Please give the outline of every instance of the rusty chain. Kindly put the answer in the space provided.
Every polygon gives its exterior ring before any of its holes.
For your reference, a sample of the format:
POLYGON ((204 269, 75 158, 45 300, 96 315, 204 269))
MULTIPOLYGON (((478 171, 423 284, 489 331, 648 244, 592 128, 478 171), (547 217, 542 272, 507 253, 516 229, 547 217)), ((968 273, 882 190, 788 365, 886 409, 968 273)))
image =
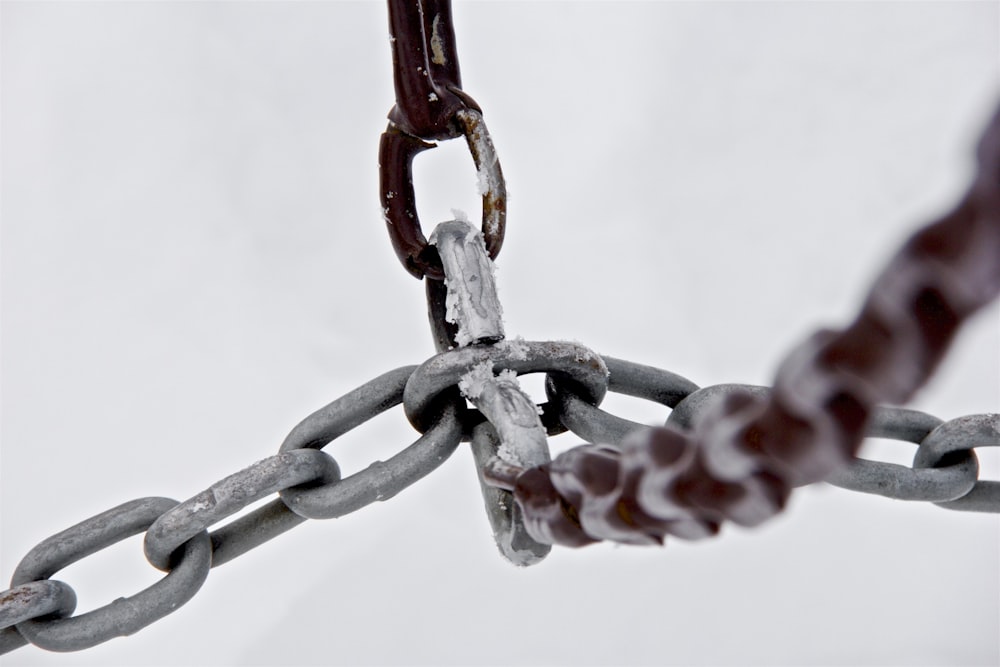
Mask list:
POLYGON ((931 375, 963 321, 1000 293, 1000 113, 993 118, 978 148, 979 170, 970 191, 952 213, 913 235, 876 281, 856 320, 842 331, 820 331, 792 352, 778 370, 773 389, 740 385, 699 386, 672 372, 597 354, 577 343, 508 339, 504 332, 490 264, 503 242, 505 215, 503 176, 478 106, 461 88, 448 0, 389 1, 397 100, 380 146, 383 209, 394 249, 409 273, 427 280, 429 313, 438 353, 419 366, 407 366, 383 374, 309 415, 290 432, 275 454, 221 480, 183 502, 157 497, 134 499, 83 521, 35 545, 15 568, 9 589, 0 593, 0 654, 30 643, 52 651, 77 651, 136 631, 180 607, 198 591, 212 567, 221 565, 307 520, 339 517, 396 495, 441 465, 465 441, 470 441, 499 551, 517 565, 541 561, 553 544, 580 546, 604 539, 630 544, 658 544, 667 535, 694 540, 716 534, 724 520, 754 526, 781 510, 792 488, 823 480, 848 489, 968 511, 1000 512, 1000 482, 980 480, 975 448, 1000 445, 1000 414, 971 415, 946 422, 921 412, 876 404, 905 402, 931 375), (410 170, 413 157, 436 141, 465 135, 481 177, 484 217, 479 230, 460 220, 441 224, 427 240, 417 218, 410 170), (51 578, 62 568, 136 534, 143 534, 146 559, 166 575, 150 588, 75 616, 76 596, 69 584, 51 578), (376 416, 399 405, 420 436, 394 456, 346 477, 324 447, 376 416), (599 408, 608 391, 642 398, 670 408, 662 426, 650 427, 623 419, 599 408), (856 458, 863 437, 891 438, 916 444, 912 467, 856 458), (537 407, 518 386, 517 375, 545 372, 547 401, 537 407), (568 430, 591 444, 568 450, 550 462, 546 439, 568 430), (271 495, 271 502, 226 524, 226 518, 271 495))

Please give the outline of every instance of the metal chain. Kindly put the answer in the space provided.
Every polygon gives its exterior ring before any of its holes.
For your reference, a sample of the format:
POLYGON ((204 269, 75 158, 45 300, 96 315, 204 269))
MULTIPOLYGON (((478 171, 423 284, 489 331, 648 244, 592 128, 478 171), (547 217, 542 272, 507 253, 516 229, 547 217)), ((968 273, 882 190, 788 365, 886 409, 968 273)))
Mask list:
POLYGON ((506 217, 506 190, 502 171, 479 105, 462 89, 449 0, 388 0, 396 104, 390 112, 388 128, 382 136, 379 150, 380 196, 383 214, 394 250, 406 269, 418 279, 427 276, 441 282, 444 278, 439 259, 423 233, 417 213, 412 178, 412 160, 418 153, 436 146, 428 141, 465 137, 478 172, 480 193, 482 197, 482 229, 489 256, 495 258, 503 243, 506 217))
MULTIPOLYGON (((497 372, 545 372, 550 401, 540 406, 544 422, 561 425, 591 442, 610 443, 568 450, 545 468, 565 488, 570 473, 590 492, 606 477, 605 466, 619 467, 625 451, 612 446, 615 442, 655 441, 664 429, 644 427, 598 408, 608 391, 644 398, 672 408, 666 422, 679 429, 709 419, 720 397, 770 393, 766 388, 726 385, 702 388, 671 372, 596 354, 576 343, 508 341, 444 351, 419 366, 403 367, 377 377, 309 415, 287 435, 278 454, 252 464, 181 503, 167 498, 141 498, 119 505, 56 534, 32 548, 15 569, 10 588, 0 594, 0 654, 30 643, 52 651, 77 651, 138 630, 180 607, 198 591, 212 568, 223 564, 310 518, 335 518, 393 497, 441 465, 464 440, 474 440, 487 422, 479 411, 463 406, 458 389, 464 378, 486 363, 497 372), (108 605, 73 617, 77 597, 69 584, 50 578, 68 565, 141 532, 150 564, 168 572, 162 581, 135 595, 119 598, 108 605), (387 461, 376 461, 363 470, 341 480, 336 461, 320 449, 379 414, 401 404, 421 436, 387 461), (208 532, 213 525, 257 500, 278 495, 265 506, 208 532)), ((1000 482, 979 480, 974 448, 1000 445, 1000 414, 966 416, 946 422, 913 410, 878 408, 868 426, 867 436, 906 440, 918 445, 912 468, 857 459, 828 481, 839 486, 902 500, 929 501, 950 509, 1000 513, 1000 482)), ((538 502, 514 496, 537 543, 591 543, 578 538, 579 526, 566 533, 563 522, 538 523, 538 502), (551 532, 541 536, 539 525, 551 532)), ((671 534, 690 539, 715 533, 716 523, 693 520, 673 523, 671 534)), ((579 506, 577 517, 583 528, 606 522, 592 494, 579 506)), ((643 533, 623 532, 618 541, 648 543, 643 533)), ((516 466, 494 464, 490 471, 504 478, 504 466, 516 473, 516 466)), ((499 499, 513 509, 509 492, 497 490, 499 499)), ((518 480, 533 476, 521 471, 518 480)))
POLYGON ((410 274, 427 277, 430 317, 438 353, 427 361, 383 374, 306 417, 287 436, 276 454, 224 478, 183 502, 157 497, 133 499, 61 531, 32 548, 15 569, 9 589, 0 593, 0 654, 30 643, 55 651, 75 651, 135 632, 180 607, 200 589, 211 568, 225 563, 310 518, 336 518, 398 494, 442 464, 463 441, 471 441, 497 543, 505 557, 522 566, 539 561, 553 544, 581 546, 604 538, 630 544, 659 544, 667 534, 691 540, 716 534, 723 520, 754 526, 782 508, 792 487, 825 479, 837 486, 899 499, 929 501, 949 509, 1000 513, 1000 482, 980 480, 975 448, 1000 445, 1000 414, 974 415, 945 422, 924 413, 875 404, 904 402, 933 372, 961 323, 1000 292, 1000 114, 993 119, 979 147, 979 172, 969 194, 952 214, 913 235, 876 282, 857 319, 843 331, 820 331, 790 354, 778 372, 773 389, 727 384, 701 388, 675 373, 599 355, 576 343, 505 340, 490 266, 504 239, 504 181, 478 105, 461 90, 448 0, 389 1, 397 100, 381 144, 382 202, 393 246, 410 274), (481 175, 484 210, 481 231, 447 222, 427 242, 416 215, 410 170, 413 156, 436 140, 465 135, 481 175), (66 566, 142 532, 147 561, 167 574, 152 587, 75 617, 76 595, 68 584, 51 578, 66 566), (420 436, 396 455, 345 478, 325 447, 335 439, 399 404, 420 436), (640 397, 671 408, 663 426, 645 427, 599 409, 608 391, 640 397), (854 458, 864 436, 904 440, 918 445, 911 467, 854 458), (517 374, 545 372, 547 402, 536 407, 517 386, 517 374), (568 430, 590 442, 548 461, 547 438, 568 430), (277 495, 268 505, 208 531, 250 504, 277 495))

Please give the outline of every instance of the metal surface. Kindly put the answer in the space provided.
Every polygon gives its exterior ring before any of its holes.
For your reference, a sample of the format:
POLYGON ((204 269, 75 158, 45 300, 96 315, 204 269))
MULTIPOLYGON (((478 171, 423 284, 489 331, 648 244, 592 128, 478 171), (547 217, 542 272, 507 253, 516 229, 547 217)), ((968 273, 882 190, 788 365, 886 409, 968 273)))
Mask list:
POLYGON ((75 609, 77 601, 76 593, 64 582, 46 579, 41 579, 19 585, 0 593, 0 654, 6 653, 29 643, 18 632, 14 626, 22 622, 41 617, 63 617, 71 615, 75 609))
POLYGON ((936 504, 947 509, 982 512, 997 512, 1000 505, 1000 481, 976 481, 978 470, 974 449, 978 447, 1000 447, 1000 414, 984 415, 975 415, 959 418, 938 426, 922 441, 914 459, 914 467, 918 469, 938 470, 944 466, 953 467, 969 461, 968 466, 974 470, 971 488, 963 493, 936 504))
POLYGON ((494 343, 504 339, 502 309, 497 294, 491 263, 485 251, 482 234, 476 231, 468 222, 455 220, 438 224, 430 238, 430 244, 437 248, 446 278, 445 320, 456 325, 455 342, 460 348, 472 344, 494 343))
POLYGON ((340 482, 313 489, 287 489, 282 492, 282 499, 296 513, 309 518, 320 519, 336 518, 362 508, 374 502, 388 500, 438 467, 454 452, 461 440, 462 430, 456 402, 452 399, 441 406, 430 428, 413 443, 386 461, 376 461, 360 472, 345 478, 340 482))
POLYGON ((389 124, 381 139, 379 151, 380 197, 383 214, 394 250, 408 272, 418 278, 444 279, 439 258, 424 236, 417 213, 412 177, 412 160, 420 152, 435 146, 426 140, 443 140, 465 136, 477 170, 482 201, 482 231, 489 256, 495 258, 503 244, 506 216, 506 186, 495 149, 478 104, 462 90, 449 0, 388 0, 396 104, 389 113, 389 124))
MULTIPOLYGON (((901 500, 917 500, 935 502, 950 500, 964 496, 972 489, 978 476, 979 468, 970 446, 948 461, 936 461, 936 467, 916 465, 912 468, 890 463, 857 459, 846 468, 834 472, 826 481, 839 487, 901 500)), ((878 408, 874 413, 866 432, 867 436, 898 440, 920 445, 931 432, 941 424, 940 420, 920 412, 896 408, 878 408)))
POLYGON ((265 497, 279 491, 313 483, 332 484, 340 480, 339 467, 331 457, 321 451, 305 449, 283 452, 258 462, 222 480, 158 517, 145 532, 144 548, 147 559, 158 569, 169 570, 174 552, 193 537, 219 520, 226 518, 265 497))
MULTIPOLYGON (((607 390, 607 370, 599 356, 579 344, 564 342, 503 341, 498 344, 486 347, 471 347, 456 349, 436 355, 417 368, 407 383, 404 395, 404 408, 411 423, 422 432, 429 426, 424 415, 427 410, 445 390, 458 384, 462 378, 476 367, 488 362, 494 373, 509 369, 519 375, 532 372, 546 372, 552 380, 570 385, 592 403, 599 404, 607 390)), ((540 405, 542 422, 552 435, 553 430, 561 432, 551 403, 540 405)), ((469 421, 480 421, 473 414, 464 418, 469 421)))
MULTIPOLYGON (((489 421, 478 424, 473 430, 471 444, 473 456, 482 492, 487 515, 497 547, 505 559, 517 566, 528 566, 536 564, 546 557, 552 548, 550 544, 540 542, 533 538, 525 526, 521 510, 514 500, 511 492, 491 484, 487 472, 492 468, 494 459, 498 459, 502 444, 494 426, 489 421)), ((547 446, 544 458, 548 459, 547 446)))
MULTIPOLYGON (((71 617, 24 620, 15 625, 17 632, 33 644, 52 651, 73 651, 91 647, 115 637, 129 635, 174 611, 190 599, 205 581, 210 567, 211 549, 208 533, 200 532, 185 543, 172 560, 169 573, 157 583, 130 597, 121 597, 98 609, 71 617)), ((147 529, 157 518, 177 505, 176 501, 164 498, 142 498, 121 505, 86 520, 53 536, 39 544, 22 559, 12 576, 11 585, 15 587, 35 581, 47 579, 66 566, 147 529)))

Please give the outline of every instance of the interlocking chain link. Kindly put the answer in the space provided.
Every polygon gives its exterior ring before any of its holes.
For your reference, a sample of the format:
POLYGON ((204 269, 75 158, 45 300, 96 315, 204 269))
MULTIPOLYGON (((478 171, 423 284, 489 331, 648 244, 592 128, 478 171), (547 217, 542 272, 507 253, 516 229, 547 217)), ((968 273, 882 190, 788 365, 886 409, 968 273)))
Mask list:
POLYGON ((480 193, 482 197, 482 229, 489 257, 495 258, 503 243, 506 217, 506 190, 502 171, 479 105, 462 88, 449 0, 388 0, 396 103, 390 112, 388 128, 382 136, 379 150, 380 196, 383 214, 394 250, 406 269, 417 278, 426 276, 440 282, 445 277, 437 253, 424 236, 417 213, 412 177, 412 161, 417 154, 436 145, 425 140, 444 140, 465 136, 478 173, 480 193))
MULTIPOLYGON (((1000 115, 994 117, 979 147, 979 172, 967 196, 951 215, 913 235, 877 280, 856 320, 843 331, 820 331, 792 352, 779 369, 773 389, 740 385, 699 386, 669 371, 599 355, 577 343, 504 340, 501 327, 471 335, 453 305, 455 287, 484 279, 504 237, 504 182, 477 104, 462 91, 447 0, 389 1, 397 97, 381 146, 382 200, 393 246, 409 272, 428 279, 428 303, 438 354, 421 364, 385 373, 309 415, 290 432, 276 454, 220 480, 183 502, 153 496, 126 502, 61 531, 31 549, 14 570, 10 588, 0 593, 0 654, 30 643, 55 651, 74 651, 134 632, 179 608, 199 590, 210 571, 306 520, 339 517, 393 497, 438 467, 465 441, 471 441, 500 549, 519 565, 537 561, 551 543, 578 546, 605 539, 631 544, 658 544, 666 534, 691 540, 716 534, 724 520, 754 526, 782 508, 792 487, 823 480, 847 488, 904 500, 930 501, 948 509, 1000 512, 1000 481, 980 480, 975 448, 1000 445, 1000 414, 972 415, 945 422, 921 412, 875 404, 903 402, 931 375, 963 320, 1000 293, 1000 115), (416 216, 410 167, 413 156, 436 140, 465 135, 481 175, 484 204, 482 231, 474 235, 473 271, 450 269, 440 253, 449 242, 428 245, 416 216), (51 578, 63 568, 136 534, 143 534, 146 559, 167 575, 147 589, 75 616, 76 594, 68 584, 51 578), (344 478, 325 446, 377 415, 400 405, 420 436, 392 457, 344 478), (609 390, 653 401, 671 409, 663 426, 649 427, 610 414, 599 407, 609 390), (911 467, 854 458, 864 436, 900 439, 918 445, 911 467), (525 409, 515 375, 545 372, 547 402, 525 409), (574 448, 546 463, 545 438, 568 430, 594 444, 574 448), (265 506, 213 529, 233 514, 272 495, 265 506)), ((499 303, 476 294, 475 303, 495 303, 487 318, 499 321, 499 303)))

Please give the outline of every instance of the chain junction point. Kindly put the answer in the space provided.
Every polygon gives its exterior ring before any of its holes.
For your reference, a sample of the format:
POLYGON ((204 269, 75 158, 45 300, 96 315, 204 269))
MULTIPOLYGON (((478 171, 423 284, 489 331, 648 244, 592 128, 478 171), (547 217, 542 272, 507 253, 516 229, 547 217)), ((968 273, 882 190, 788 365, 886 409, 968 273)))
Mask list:
POLYGON ((911 236, 875 281, 855 320, 840 330, 820 330, 788 353, 770 388, 731 384, 703 387, 668 371, 598 354, 577 343, 507 339, 491 267, 506 233, 506 191, 502 172, 479 105, 462 90, 448 0, 388 1, 397 99, 380 147, 381 200, 392 246, 408 272, 426 281, 429 317, 437 354, 418 365, 398 368, 373 379, 307 416, 290 432, 275 454, 225 477, 183 502, 161 497, 137 498, 84 520, 39 543, 16 565, 9 588, 0 594, 0 654, 31 643, 51 651, 75 651, 133 633, 179 608, 195 595, 211 571, 307 520, 337 518, 394 497, 436 469, 464 442, 470 442, 489 519, 501 555, 518 566, 537 564, 556 545, 579 547, 605 540, 634 545, 658 545, 669 537, 693 541, 717 535, 726 521, 754 527, 782 510, 793 488, 821 481, 899 500, 931 502, 950 510, 1000 513, 1000 482, 980 479, 976 449, 1000 445, 1000 414, 979 414, 946 421, 900 406, 931 376, 963 322, 1000 293, 1000 114, 992 119, 979 145, 979 169, 968 192, 951 212, 911 236), (484 215, 478 229, 457 221, 443 223, 427 240, 417 219, 411 172, 412 158, 438 141, 465 136, 479 176, 484 215), (62 568, 140 533, 148 563, 166 574, 152 587, 75 616, 76 594, 69 584, 54 578, 62 568), (325 446, 378 415, 399 406, 418 434, 393 456, 345 477, 325 446), (663 425, 652 427, 625 420, 600 408, 608 391, 657 402, 671 410, 663 425), (856 458, 864 437, 888 438, 916 444, 912 467, 856 458), (538 406, 519 388, 518 375, 544 372, 547 401, 538 406), (589 443, 550 458, 547 438, 568 431, 589 443), (272 495, 270 503, 227 523, 225 519, 272 495))

